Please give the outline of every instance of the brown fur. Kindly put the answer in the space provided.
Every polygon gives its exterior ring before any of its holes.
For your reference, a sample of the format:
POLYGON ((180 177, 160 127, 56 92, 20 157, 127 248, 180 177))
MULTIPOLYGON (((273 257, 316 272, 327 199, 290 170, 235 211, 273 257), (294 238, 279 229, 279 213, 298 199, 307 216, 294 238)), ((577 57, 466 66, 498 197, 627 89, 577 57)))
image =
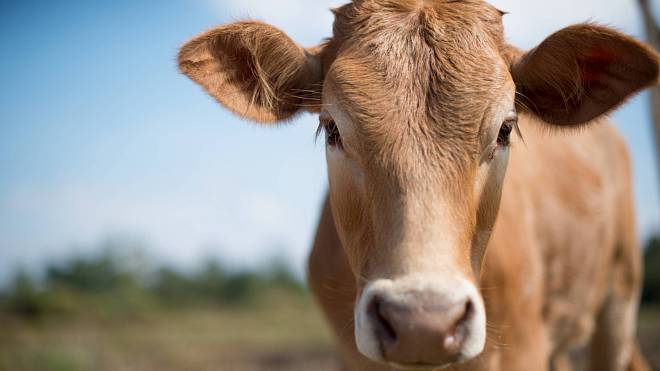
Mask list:
POLYGON ((347 365, 356 370, 388 369, 363 357, 356 349, 352 320, 356 297, 371 280, 427 272, 462 275, 480 287, 488 319, 488 342, 482 355, 468 363, 452 366, 451 370, 534 371, 570 369, 568 352, 591 343, 593 371, 641 371, 647 368, 634 343, 634 326, 641 279, 640 253, 636 237, 627 152, 617 133, 601 117, 641 89, 658 82, 658 53, 617 31, 590 24, 572 26, 552 35, 532 52, 523 52, 505 43, 500 11, 480 0, 356 0, 335 10, 333 37, 316 48, 304 50, 277 29, 262 23, 246 22, 223 26, 199 36, 182 48, 179 59, 182 72, 200 84, 221 103, 239 115, 261 122, 283 121, 302 109, 321 113, 338 123, 344 143, 341 150, 329 147, 330 196, 325 205, 310 262, 310 284, 338 339, 347 365), (515 95, 525 144, 515 139, 512 149, 492 147, 503 111, 515 95), (591 129, 579 135, 542 135, 543 128, 587 126, 591 129), (505 154, 510 152, 507 179, 505 154))

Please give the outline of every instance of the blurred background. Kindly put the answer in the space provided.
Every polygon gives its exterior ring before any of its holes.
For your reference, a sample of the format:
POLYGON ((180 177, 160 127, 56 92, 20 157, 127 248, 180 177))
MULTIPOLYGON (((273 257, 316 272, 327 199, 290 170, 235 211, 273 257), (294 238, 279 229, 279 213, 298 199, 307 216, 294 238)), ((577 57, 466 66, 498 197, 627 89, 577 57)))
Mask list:
MULTIPOLYGON (((332 14, 327 10, 344 2, 340 0, 222 0, 0 1, 0 210, 0 370, 251 370, 255 369, 320 370, 334 365, 331 338, 304 288, 304 267, 327 184, 322 144, 314 141, 317 118, 305 114, 290 124, 268 128, 246 123, 228 113, 176 70, 175 58, 179 45, 201 31, 236 19, 257 18, 278 26, 305 46, 313 46, 331 34, 332 14)), ((660 217, 660 188, 649 93, 636 97, 612 116, 632 149, 640 242, 646 247, 647 282, 639 332, 647 354, 660 371, 660 217)), ((508 39, 515 45, 529 49, 560 28, 583 20, 609 24, 641 39, 647 38, 638 0, 492 0, 493 5, 510 13, 505 18, 508 39)), ((649 1, 650 13, 660 17, 660 0, 649 1)))

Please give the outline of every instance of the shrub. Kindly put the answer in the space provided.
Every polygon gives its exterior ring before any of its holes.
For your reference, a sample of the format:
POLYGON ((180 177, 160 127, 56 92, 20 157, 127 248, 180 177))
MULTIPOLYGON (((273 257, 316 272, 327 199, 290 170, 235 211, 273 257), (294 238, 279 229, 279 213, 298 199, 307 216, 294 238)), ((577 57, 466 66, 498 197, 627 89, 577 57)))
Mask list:
POLYGON ((649 240, 645 248, 645 252, 644 265, 645 269, 644 286, 642 300, 643 304, 649 304, 660 305, 660 236, 657 236, 649 240))
POLYGON ((26 271, 20 270, 16 275, 9 291, 7 300, 7 304, 10 310, 22 317, 34 319, 39 317, 47 311, 47 305, 43 295, 37 287, 36 283, 26 271))
POLYGON ((211 259, 194 272, 186 273, 164 266, 146 275, 144 269, 145 264, 133 264, 137 260, 123 258, 114 251, 105 250, 103 254, 78 256, 48 266, 43 281, 38 281, 24 271, 18 272, 10 289, 0 293, 0 305, 17 315, 27 318, 36 318, 46 315, 72 315, 92 316, 96 318, 141 317, 158 308, 185 308, 193 306, 238 306, 255 305, 265 298, 269 292, 301 294, 305 292, 304 287, 285 263, 277 261, 260 270, 252 271, 228 271, 217 261, 211 259))

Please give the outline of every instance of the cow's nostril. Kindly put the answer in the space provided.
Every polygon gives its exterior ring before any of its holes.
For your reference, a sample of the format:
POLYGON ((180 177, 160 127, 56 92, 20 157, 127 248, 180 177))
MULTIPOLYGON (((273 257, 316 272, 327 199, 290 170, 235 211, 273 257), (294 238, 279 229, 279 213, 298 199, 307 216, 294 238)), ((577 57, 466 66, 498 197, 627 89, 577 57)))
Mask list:
POLYGON ((454 330, 454 332, 461 329, 459 328, 466 323, 468 321, 469 321, 474 314, 474 306, 471 300, 468 299, 465 304, 464 306, 464 310, 462 314, 459 318, 455 325, 454 330))
POLYGON ((468 299, 465 306, 465 312, 463 316, 460 321, 460 323, 466 322, 467 321, 472 318, 473 314, 474 316, 475 309, 474 305, 472 301, 468 299))
POLYGON ((450 352, 456 352, 459 350, 467 335, 467 329, 466 327, 469 320, 474 316, 475 310, 474 305, 471 300, 468 299, 464 305, 463 312, 455 323, 447 334, 443 344, 446 350, 450 352))
POLYGON ((387 312, 383 308, 383 299, 376 295, 372 300, 369 306, 369 315, 374 323, 377 337, 379 338, 383 346, 388 346, 397 342, 397 334, 394 328, 390 322, 391 320, 387 312))

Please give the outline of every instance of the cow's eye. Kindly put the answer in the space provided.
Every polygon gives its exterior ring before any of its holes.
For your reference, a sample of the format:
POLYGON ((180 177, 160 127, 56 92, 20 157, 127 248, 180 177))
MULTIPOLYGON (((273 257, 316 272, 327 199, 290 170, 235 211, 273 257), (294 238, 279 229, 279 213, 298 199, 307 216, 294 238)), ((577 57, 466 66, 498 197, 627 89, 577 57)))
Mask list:
POLYGON ((342 141, 340 133, 334 120, 321 120, 320 127, 325 133, 326 141, 326 145, 333 147, 342 148, 342 141))
POLYGON ((510 138, 513 131, 518 122, 517 115, 513 114, 508 117, 503 123, 498 134, 497 143, 501 146, 510 146, 510 138))

